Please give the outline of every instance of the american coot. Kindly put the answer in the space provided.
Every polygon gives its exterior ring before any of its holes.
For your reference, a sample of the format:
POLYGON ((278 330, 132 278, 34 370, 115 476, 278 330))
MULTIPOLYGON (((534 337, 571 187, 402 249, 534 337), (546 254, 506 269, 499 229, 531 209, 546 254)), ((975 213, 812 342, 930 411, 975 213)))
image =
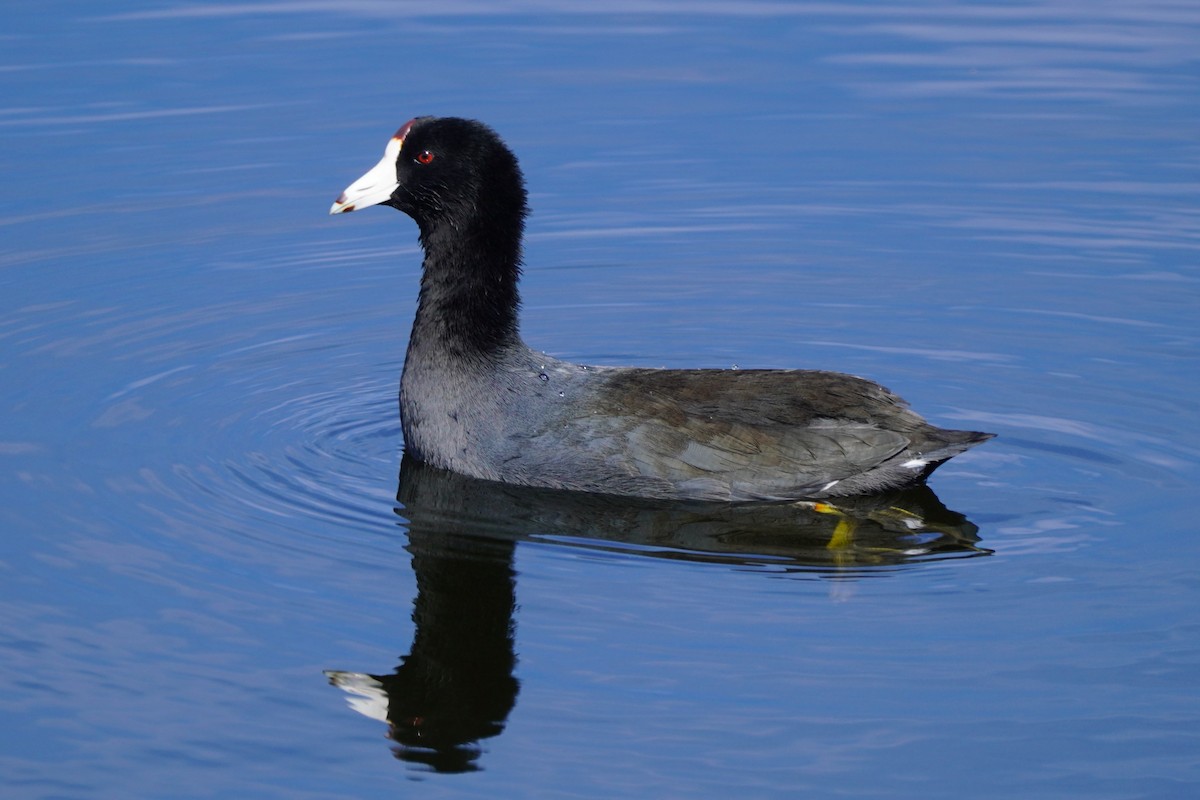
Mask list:
POLYGON ((333 215, 380 203, 401 210, 416 220, 425 254, 417 309, 400 387, 400 407, 406 450, 419 461, 471 476, 524 485, 657 498, 686 498, 729 501, 816 498, 862 494, 919 483, 944 461, 993 436, 985 433, 939 429, 908 409, 906 402, 878 384, 854 376, 815 370, 680 370, 583 366, 555 359, 527 348, 518 331, 521 242, 527 207, 523 177, 515 157, 491 128, 466 119, 423 117, 406 122, 389 141, 382 161, 344 191, 329 211, 333 215))

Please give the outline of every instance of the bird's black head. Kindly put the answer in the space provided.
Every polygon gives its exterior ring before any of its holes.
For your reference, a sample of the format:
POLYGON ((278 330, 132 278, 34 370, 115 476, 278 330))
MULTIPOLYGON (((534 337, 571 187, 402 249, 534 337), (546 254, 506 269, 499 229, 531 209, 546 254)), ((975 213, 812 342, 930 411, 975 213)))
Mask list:
POLYGON ((418 117, 403 125, 390 140, 380 163, 343 192, 329 213, 345 213, 369 205, 389 205, 410 215, 419 225, 424 239, 447 227, 461 235, 484 229, 521 230, 526 212, 526 196, 522 174, 515 157, 492 128, 472 120, 456 118, 418 117))

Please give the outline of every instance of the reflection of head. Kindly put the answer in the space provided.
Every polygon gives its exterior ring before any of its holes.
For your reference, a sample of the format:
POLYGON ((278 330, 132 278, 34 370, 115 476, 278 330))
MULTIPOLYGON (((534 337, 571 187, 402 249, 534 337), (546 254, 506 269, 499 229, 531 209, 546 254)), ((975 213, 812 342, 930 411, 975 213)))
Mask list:
POLYGON ((501 734, 520 687, 513 675, 516 661, 513 644, 514 575, 511 564, 513 543, 472 536, 452 527, 423 528, 419 522, 410 522, 410 548, 418 592, 412 616, 416 629, 412 649, 392 675, 328 672, 331 682, 353 695, 349 704, 361 713, 387 722, 398 759, 425 764, 438 771, 458 772, 473 769, 480 752, 478 741, 501 734))
POLYGON ((447 530, 422 531, 419 524, 410 523, 410 549, 418 590, 412 617, 416 627, 412 650, 387 683, 391 699, 388 716, 394 740, 404 745, 440 748, 451 747, 499 734, 514 703, 519 684, 513 676, 516 660, 513 641, 514 575, 511 563, 515 544, 447 530))

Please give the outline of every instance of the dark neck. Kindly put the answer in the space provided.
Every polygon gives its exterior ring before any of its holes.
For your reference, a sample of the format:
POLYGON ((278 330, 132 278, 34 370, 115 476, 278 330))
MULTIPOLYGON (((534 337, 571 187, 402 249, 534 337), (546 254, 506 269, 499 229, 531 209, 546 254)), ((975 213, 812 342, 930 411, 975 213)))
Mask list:
POLYGON ((473 358, 485 357, 520 343, 518 323, 521 221, 519 217, 508 225, 485 226, 478 223, 461 227, 444 225, 422 232, 421 239, 425 254, 418 306, 410 344, 410 353, 415 351, 450 357, 473 358))

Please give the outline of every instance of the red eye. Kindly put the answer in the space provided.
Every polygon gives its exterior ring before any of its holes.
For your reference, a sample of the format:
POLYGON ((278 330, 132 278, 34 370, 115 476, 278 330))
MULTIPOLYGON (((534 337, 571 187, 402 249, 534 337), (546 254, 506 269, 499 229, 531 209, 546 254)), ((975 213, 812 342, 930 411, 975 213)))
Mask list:
POLYGON ((435 157, 433 153, 427 150, 426 150, 419 153, 416 157, 416 161, 421 164, 429 164, 433 162, 435 157))

